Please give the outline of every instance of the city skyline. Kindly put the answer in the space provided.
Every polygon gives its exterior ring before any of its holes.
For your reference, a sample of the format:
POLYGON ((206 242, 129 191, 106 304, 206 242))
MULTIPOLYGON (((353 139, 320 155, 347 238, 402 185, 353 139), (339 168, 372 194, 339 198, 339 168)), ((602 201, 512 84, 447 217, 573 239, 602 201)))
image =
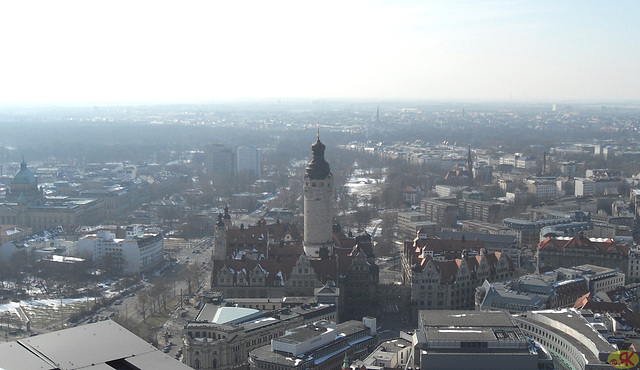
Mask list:
POLYGON ((370 2, 363 1, 310 3, 288 1, 227 3, 197 1, 185 3, 140 1, 99 3, 75 1, 30 1, 2 4, 0 30, 6 35, 0 73, 3 83, 0 104, 41 103, 129 103, 210 102, 239 99, 386 99, 551 102, 571 101, 638 101, 640 78, 634 63, 640 56, 640 30, 634 18, 640 8, 636 2, 606 2, 460 1, 441 3, 432 1, 370 2))

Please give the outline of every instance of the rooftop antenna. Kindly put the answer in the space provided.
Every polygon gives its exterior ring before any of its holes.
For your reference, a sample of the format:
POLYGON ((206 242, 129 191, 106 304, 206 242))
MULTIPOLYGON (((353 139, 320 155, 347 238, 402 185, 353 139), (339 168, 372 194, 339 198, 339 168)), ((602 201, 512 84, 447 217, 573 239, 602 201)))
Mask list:
POLYGON ((317 131, 317 139, 319 142, 319 135, 320 137, 319 130, 319 126, 318 124, 317 131))

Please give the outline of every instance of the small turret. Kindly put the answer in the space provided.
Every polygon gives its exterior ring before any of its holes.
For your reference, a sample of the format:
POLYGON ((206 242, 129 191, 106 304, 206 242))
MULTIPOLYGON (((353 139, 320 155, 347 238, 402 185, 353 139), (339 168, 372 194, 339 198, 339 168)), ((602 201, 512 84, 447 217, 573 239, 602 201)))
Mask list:
POLYGON ((213 249, 212 260, 222 260, 226 259, 226 234, 227 228, 223 218, 223 214, 218 214, 218 219, 215 226, 214 239, 214 247, 213 249))

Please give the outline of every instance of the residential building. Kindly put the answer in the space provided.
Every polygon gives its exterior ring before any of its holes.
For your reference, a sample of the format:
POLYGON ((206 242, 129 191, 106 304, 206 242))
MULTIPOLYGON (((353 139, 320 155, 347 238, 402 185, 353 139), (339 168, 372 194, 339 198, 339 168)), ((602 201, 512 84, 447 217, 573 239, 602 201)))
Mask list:
MULTIPOLYGON (((482 242, 488 252, 499 252, 507 254, 514 262, 520 260, 520 250, 515 235, 512 231, 508 230, 508 233, 500 234, 477 232, 470 232, 465 229, 465 225, 472 223, 476 224, 481 223, 476 221, 469 222, 467 221, 463 221, 463 232, 449 231, 437 231, 437 238, 442 239, 453 239, 460 240, 463 236, 467 240, 478 240, 482 242)), ((489 224, 500 229, 501 233, 506 231, 498 225, 489 224)))
POLYGON ((536 157, 528 157, 524 156, 520 153, 515 153, 517 154, 506 155, 500 158, 499 163, 501 165, 509 165, 515 168, 528 170, 536 168, 536 157))
POLYGON ((427 233, 433 235, 437 230, 437 224, 429 221, 428 215, 420 212, 411 211, 409 212, 398 212, 397 217, 398 231, 404 237, 414 238, 420 228, 424 228, 427 233))
POLYGON ((446 185, 442 184, 437 184, 439 185, 435 185, 435 189, 434 190, 438 197, 444 198, 451 197, 455 197, 455 196, 461 189, 461 187, 457 186, 446 185))
POLYGON ((443 199, 432 198, 428 199, 423 199, 421 203, 421 211, 426 214, 428 218, 428 221, 433 222, 442 227, 455 227, 457 222, 458 206, 457 200, 454 198, 448 199, 450 198, 443 199))
POLYGON ((574 182, 575 186, 575 196, 579 197, 583 196, 596 195, 596 184, 595 180, 587 178, 575 178, 574 182))
POLYGON ((620 182, 620 177, 611 177, 607 175, 599 176, 595 175, 591 177, 581 178, 575 178, 575 195, 578 196, 599 195, 608 194, 617 194, 618 190, 617 189, 620 182))
POLYGON ((529 185, 528 189, 529 193, 534 195, 538 201, 542 201, 551 200, 557 198, 557 192, 558 190, 556 182, 539 182, 537 181, 529 185))
POLYGON ((573 177, 576 173, 576 164, 573 160, 569 162, 563 162, 561 165, 561 173, 567 176, 573 177))
POLYGON ((417 205, 419 204, 422 197, 423 193, 422 189, 419 187, 407 186, 403 191, 403 201, 407 204, 413 205, 417 205))
POLYGON ((222 144, 209 144, 205 151, 207 158, 207 167, 215 186, 226 186, 236 172, 235 165, 235 156, 231 149, 227 148, 222 144))
POLYGON ((462 227, 462 231, 466 233, 479 234, 504 235, 516 235, 513 231, 503 225, 494 223, 490 223, 476 220, 461 220, 460 224, 462 227))
POLYGON ((462 199, 458 201, 458 215, 461 219, 470 220, 475 220, 490 223, 497 222, 500 212, 502 206, 498 203, 494 203, 486 201, 467 199, 462 199))
POLYGON ((78 252, 81 257, 91 259, 96 267, 104 269, 110 272, 125 275, 135 275, 151 273, 160 267, 164 261, 163 250, 163 234, 154 230, 145 231, 140 225, 131 225, 126 228, 127 235, 125 239, 117 238, 112 231, 100 230, 93 234, 87 235, 78 240, 78 252))
POLYGON ((236 159, 237 159, 236 168, 238 174, 246 173, 258 178, 261 176, 261 155, 260 150, 254 147, 250 146, 242 146, 237 148, 236 159))

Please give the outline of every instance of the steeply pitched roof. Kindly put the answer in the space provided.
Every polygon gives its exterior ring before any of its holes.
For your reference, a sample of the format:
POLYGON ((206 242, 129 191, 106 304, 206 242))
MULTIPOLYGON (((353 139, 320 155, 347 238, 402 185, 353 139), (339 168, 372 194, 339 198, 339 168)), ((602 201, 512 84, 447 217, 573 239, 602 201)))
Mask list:
POLYGON ((423 239, 417 238, 412 242, 415 247, 425 248, 428 251, 432 251, 435 253, 443 253, 449 251, 454 251, 459 252, 465 249, 478 251, 486 246, 483 241, 472 239, 461 240, 463 239, 451 239, 429 238, 423 239))
POLYGON ((590 292, 582 296, 577 299, 573 308, 580 309, 590 310, 597 313, 607 312, 612 313, 624 313, 631 312, 627 306, 623 303, 619 302, 611 302, 595 301, 592 297, 590 292))
POLYGON ((605 241, 594 241, 587 238, 577 236, 569 239, 548 237, 538 244, 538 250, 547 250, 564 251, 568 249, 575 250, 589 250, 594 251, 599 254, 617 254, 626 256, 629 252, 629 247, 624 245, 618 245, 610 239, 606 239, 605 241))

